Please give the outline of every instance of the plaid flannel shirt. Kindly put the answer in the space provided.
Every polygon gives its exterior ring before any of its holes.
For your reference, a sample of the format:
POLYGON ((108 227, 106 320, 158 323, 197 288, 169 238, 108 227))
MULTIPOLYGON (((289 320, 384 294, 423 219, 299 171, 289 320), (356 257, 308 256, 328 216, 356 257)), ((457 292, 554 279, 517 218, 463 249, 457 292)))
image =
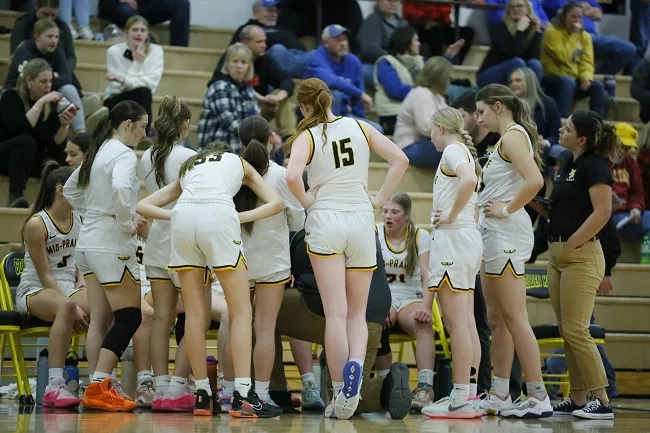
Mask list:
POLYGON ((239 154, 241 149, 241 142, 239 136, 239 127, 242 121, 246 118, 260 113, 260 107, 255 97, 253 87, 247 83, 237 84, 228 77, 224 77, 211 84, 204 98, 198 128, 198 144, 201 149, 213 141, 222 141, 230 145, 235 153, 239 154))

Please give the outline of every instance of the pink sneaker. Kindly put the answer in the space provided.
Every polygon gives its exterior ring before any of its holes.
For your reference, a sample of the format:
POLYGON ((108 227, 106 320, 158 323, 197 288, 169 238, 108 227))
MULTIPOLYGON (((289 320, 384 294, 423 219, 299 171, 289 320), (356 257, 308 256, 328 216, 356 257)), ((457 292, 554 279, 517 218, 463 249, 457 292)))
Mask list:
POLYGON ((161 408, 162 411, 173 412, 191 413, 194 411, 195 401, 195 397, 191 394, 185 394, 179 397, 172 398, 168 396, 162 401, 161 408))
POLYGON ((64 379, 60 379, 49 383, 46 388, 43 400, 43 406, 53 408, 64 408, 77 407, 80 402, 78 398, 74 396, 65 383, 64 379))
POLYGON ((161 387, 160 391, 157 387, 152 403, 152 411, 158 412, 162 412, 163 410, 162 406, 166 396, 165 395, 165 390, 166 388, 161 386, 161 387))

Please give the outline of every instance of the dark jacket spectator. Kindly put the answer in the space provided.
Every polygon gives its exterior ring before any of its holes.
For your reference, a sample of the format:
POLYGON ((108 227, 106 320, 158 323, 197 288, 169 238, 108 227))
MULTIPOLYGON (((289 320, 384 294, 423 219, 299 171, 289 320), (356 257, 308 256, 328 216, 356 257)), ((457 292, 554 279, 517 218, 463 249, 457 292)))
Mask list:
POLYGON ((388 48, 391 37, 396 29, 407 25, 406 21, 395 12, 399 3, 385 0, 378 0, 374 12, 365 19, 357 36, 357 53, 363 63, 368 63, 373 64, 381 57, 388 53, 388 48))
POLYGON ((67 84, 71 84, 71 74, 66 61, 65 54, 60 47, 56 47, 53 52, 42 52, 37 46, 36 42, 32 39, 23 42, 12 58, 12 60, 5 83, 5 88, 11 88, 15 87, 19 76, 19 67, 24 63, 35 58, 41 58, 48 62, 55 73, 53 88, 58 89, 67 84))
POLYGON ((279 6, 278 27, 288 30, 298 38, 305 36, 314 36, 318 37, 317 32, 330 25, 335 24, 341 25, 349 30, 351 40, 355 40, 363 21, 363 17, 359 3, 355 0, 342 0, 317 2, 313 0, 279 0, 274 2, 279 6), (322 28, 317 30, 317 12, 316 7, 321 6, 322 28))
MULTIPOLYGON (((542 2, 539 0, 530 0, 535 16, 539 18, 541 27, 545 28, 549 25, 551 20, 542 6, 542 2)), ((505 15, 505 9, 490 10, 487 13, 488 24, 490 27, 503 22, 505 15)), ((505 6, 509 0, 486 0, 486 3, 491 4, 500 4, 505 6)))
POLYGON ((637 155, 637 163, 640 169, 641 173, 645 197, 646 211, 650 206, 650 149, 647 144, 644 144, 637 155))
POLYGON ((650 60, 647 56, 636 66, 633 72, 630 92, 632 97, 640 103, 640 112, 639 116, 641 121, 645 123, 650 122, 650 60))

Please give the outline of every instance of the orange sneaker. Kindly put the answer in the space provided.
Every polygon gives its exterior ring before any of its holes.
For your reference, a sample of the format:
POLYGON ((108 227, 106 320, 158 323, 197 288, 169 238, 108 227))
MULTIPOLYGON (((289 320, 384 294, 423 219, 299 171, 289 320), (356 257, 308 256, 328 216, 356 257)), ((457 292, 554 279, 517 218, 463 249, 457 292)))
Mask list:
POLYGON ((111 385, 111 378, 108 378, 101 382, 92 382, 87 386, 81 401, 83 406, 90 409, 95 409, 113 412, 127 412, 136 409, 138 404, 131 400, 123 398, 111 385))

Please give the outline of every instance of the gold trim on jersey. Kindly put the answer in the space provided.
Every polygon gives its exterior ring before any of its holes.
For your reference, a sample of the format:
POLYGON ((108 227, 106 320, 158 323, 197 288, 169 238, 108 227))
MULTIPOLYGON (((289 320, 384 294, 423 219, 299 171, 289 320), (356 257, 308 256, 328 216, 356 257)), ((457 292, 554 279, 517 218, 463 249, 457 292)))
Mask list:
POLYGON ((409 225, 407 224, 405 228, 404 246, 401 250, 397 250, 392 247, 389 241, 386 230, 385 225, 383 230, 384 234, 384 240, 389 251, 395 254, 400 254, 404 252, 406 250, 407 246, 407 241, 409 233, 409 225))
POLYGON ((454 287, 449 276, 448 272, 445 272, 441 280, 437 285, 429 286, 428 289, 430 291, 436 291, 440 290, 445 282, 447 283, 450 289, 455 292, 462 293, 473 293, 475 289, 463 289, 454 287))
MULTIPOLYGON (((130 271, 125 264, 123 273, 119 281, 115 282, 111 282, 103 283, 98 280, 101 285, 105 287, 113 287, 121 285, 124 283, 127 273, 135 283, 140 283, 140 279, 135 277, 130 271)), ((97 279, 97 278, 94 272, 84 274, 84 278, 93 278, 97 279)))
POLYGON ((70 211, 70 222, 69 227, 67 231, 62 230, 58 225, 54 219, 49 213, 47 209, 43 209, 55 227, 61 234, 66 235, 70 233, 72 229, 74 222, 74 212, 70 211))
POLYGON ((310 150, 308 159, 306 165, 310 164, 313 158, 315 150, 315 143, 313 135, 309 129, 307 129, 308 136, 310 143, 310 150))
POLYGON ((257 281, 254 285, 254 287, 261 286, 266 286, 283 285, 291 281, 291 276, 275 282, 265 282, 257 283, 257 281))
POLYGON ((524 274, 518 274, 515 270, 511 260, 509 258, 504 267, 500 273, 491 273, 485 272, 486 276, 490 277, 491 278, 500 278, 504 277, 506 271, 509 269, 515 277, 519 279, 524 277, 526 275, 524 274))
POLYGON ((369 137, 364 128, 359 121, 360 120, 354 119, 355 121, 358 125, 362 131, 362 132, 366 139, 369 147, 370 147, 370 142, 369 137))
MULTIPOLYGON (((185 265, 172 266, 170 265, 165 268, 168 270, 178 271, 195 270, 204 270, 204 286, 208 282, 210 274, 210 270, 207 266, 185 265)), ((153 279, 146 278, 150 281, 153 279)), ((162 277, 161 280, 165 280, 162 277)), ((170 281, 174 281, 171 278, 170 281)))
POLYGON ((40 220, 43 226, 43 228, 45 232, 45 240, 47 243, 47 241, 49 237, 49 233, 46 225, 42 216, 38 214, 35 214, 31 217, 38 217, 40 220))
POLYGON ((365 267, 345 267, 346 271, 373 271, 377 269, 377 265, 373 265, 375 266, 365 267))
POLYGON ((235 264, 233 265, 227 265, 219 267, 213 266, 213 270, 215 271, 234 270, 238 269, 242 262, 246 270, 247 268, 247 264, 244 257, 242 252, 240 251, 239 255, 235 264))
POLYGON ((442 174, 448 177, 457 177, 457 175, 455 173, 451 172, 446 172, 446 171, 442 163, 441 162, 439 166, 442 174))
POLYGON ((306 250, 308 254, 314 256, 324 258, 329 258, 337 256, 343 254, 341 253, 319 253, 311 251, 307 242, 305 242, 306 250))
POLYGON ((239 157, 242 167, 244 175, 245 177, 246 173, 246 172, 243 158, 239 157))
POLYGON ((328 124, 333 123, 343 118, 345 116, 337 116, 337 117, 331 120, 328 120, 327 122, 328 124))

